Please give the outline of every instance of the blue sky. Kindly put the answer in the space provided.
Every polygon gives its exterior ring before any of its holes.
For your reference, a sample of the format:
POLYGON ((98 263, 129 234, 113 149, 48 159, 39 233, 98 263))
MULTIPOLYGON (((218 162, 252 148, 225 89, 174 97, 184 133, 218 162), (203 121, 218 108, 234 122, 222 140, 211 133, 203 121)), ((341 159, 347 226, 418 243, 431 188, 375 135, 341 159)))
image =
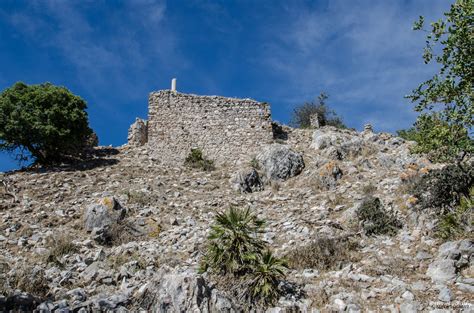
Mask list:
MULTIPOLYGON (((328 104, 340 114, 348 126, 361 129, 364 123, 372 123, 377 131, 393 131, 410 126, 416 117, 411 105, 403 96, 435 72, 436 66, 424 65, 421 56, 425 35, 411 30, 414 19, 423 14, 428 22, 440 18, 449 8, 451 0, 353 0, 285 1, 267 0, 215 1, 183 0, 163 1, 141 0, 118 1, 92 0, 44 0, 38 1, 0 0, 0 91, 19 81, 34 84, 48 81, 66 87, 87 101, 91 126, 98 134, 102 145, 123 145, 126 141, 127 129, 137 116, 146 118, 148 92, 169 88, 171 77, 178 77, 178 92, 250 98, 271 103, 273 119, 287 123, 295 105, 312 100, 322 91, 329 94, 328 104)), ((0 153, 0 172, 18 167, 9 155, 0 153)))

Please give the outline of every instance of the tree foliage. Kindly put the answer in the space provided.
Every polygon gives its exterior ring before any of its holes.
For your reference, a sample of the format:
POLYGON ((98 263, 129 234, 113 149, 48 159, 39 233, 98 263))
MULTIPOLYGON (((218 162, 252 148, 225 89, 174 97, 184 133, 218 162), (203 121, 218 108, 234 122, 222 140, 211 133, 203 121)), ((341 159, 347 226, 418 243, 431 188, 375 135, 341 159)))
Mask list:
POLYGON ((347 128, 344 124, 341 118, 332 110, 327 107, 326 100, 328 99, 328 95, 323 92, 318 96, 317 102, 307 102, 301 105, 294 109, 291 119, 290 124, 292 127, 303 128, 311 128, 311 119, 314 114, 317 114, 318 120, 320 126, 333 126, 339 128, 347 128))
POLYGON ((407 140, 415 141, 416 145, 411 148, 411 153, 424 153, 432 162, 449 162, 462 160, 465 154, 474 153, 474 142, 469 136, 467 129, 461 125, 455 124, 450 124, 446 121, 442 119, 437 112, 432 114, 423 114, 419 116, 414 126, 406 130, 397 131, 397 135, 407 140))
POLYGON ((469 197, 470 193, 470 189, 474 186, 474 164, 468 163, 466 164, 451 164, 439 169, 430 171, 428 174, 422 176, 414 182, 411 188, 413 194, 419 201, 419 207, 424 210, 429 209, 433 209, 442 214, 446 211, 450 211, 454 207, 459 204, 462 197, 469 197))
POLYGON ((28 85, 18 82, 11 87, 3 91, 0 95, 0 150, 15 151, 20 151, 17 157, 21 160, 27 159, 23 151, 27 150, 31 154, 31 158, 40 164, 50 164, 63 161, 71 157, 76 157, 81 155, 87 145, 96 143, 97 139, 88 124, 87 106, 85 101, 65 88, 46 83, 38 85, 28 85))
POLYGON ((450 11, 444 14, 446 18, 432 23, 429 30, 424 29, 424 19, 421 15, 414 25, 414 29, 427 32, 426 46, 424 50, 423 57, 426 64, 434 61, 440 65, 440 71, 430 79, 422 83, 407 97, 416 104, 415 110, 419 112, 438 112, 440 119, 444 120, 446 124, 454 127, 444 127, 452 133, 448 136, 454 140, 465 135, 459 128, 464 128, 472 136, 474 105, 473 107, 474 91, 474 0, 457 0, 451 6, 450 11))

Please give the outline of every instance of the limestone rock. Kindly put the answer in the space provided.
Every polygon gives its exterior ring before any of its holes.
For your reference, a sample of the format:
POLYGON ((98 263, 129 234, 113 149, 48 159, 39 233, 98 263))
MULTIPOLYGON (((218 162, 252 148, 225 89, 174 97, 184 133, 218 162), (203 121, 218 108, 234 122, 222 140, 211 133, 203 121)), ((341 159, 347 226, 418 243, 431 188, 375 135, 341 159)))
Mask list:
POLYGON ((324 127, 314 131, 311 144, 311 148, 321 151, 323 155, 329 158, 342 160, 348 158, 353 158, 361 154, 364 148, 369 148, 371 144, 358 137, 357 133, 349 131, 338 131, 333 127, 324 127))
POLYGON ((158 311, 163 308, 168 312, 239 312, 238 308, 228 299, 210 286, 203 277, 197 274, 195 270, 191 269, 179 269, 162 266, 152 282, 147 285, 147 291, 142 293, 143 295, 139 301, 141 305, 140 309, 153 312, 158 311))
POLYGON ((364 132, 373 132, 373 126, 369 123, 368 123, 364 125, 364 132))
POLYGON ((265 177, 267 181, 274 180, 285 180, 291 177, 293 177, 301 173, 305 166, 305 164, 302 155, 292 150, 287 145, 273 144, 264 148, 264 149, 256 158, 265 173, 265 177))
POLYGON ((320 118, 318 113, 313 113, 310 117, 310 126, 313 128, 320 128, 320 118))
POLYGON ((128 133, 128 145, 133 146, 141 146, 147 143, 148 139, 148 125, 147 121, 136 117, 136 121, 130 126, 128 133))
POLYGON ((316 178, 320 185, 322 187, 326 189, 332 189, 332 188, 336 187, 338 180, 342 179, 343 173, 339 166, 337 162, 333 161, 330 161, 323 166, 317 174, 317 178, 316 178))
POLYGON ((33 312, 34 310, 39 304, 41 300, 34 296, 30 294, 26 293, 19 293, 6 297, 5 297, 0 294, 0 312, 33 312))
POLYGON ((105 197, 98 203, 90 205, 85 211, 84 216, 84 227, 86 231, 91 231, 95 228, 100 229, 113 223, 119 221, 123 219, 126 213, 126 211, 114 197, 105 197))
POLYGON ((231 179, 232 184, 234 189, 239 191, 243 193, 249 193, 263 190, 263 183, 256 169, 253 168, 249 170, 244 170, 236 172, 231 179))
POLYGON ((458 272, 463 268, 469 265, 474 255, 474 244, 472 240, 464 239, 465 240, 447 242, 441 245, 438 250, 438 254, 436 258, 429 266, 426 274, 435 282, 442 283, 452 282, 456 277, 458 272))

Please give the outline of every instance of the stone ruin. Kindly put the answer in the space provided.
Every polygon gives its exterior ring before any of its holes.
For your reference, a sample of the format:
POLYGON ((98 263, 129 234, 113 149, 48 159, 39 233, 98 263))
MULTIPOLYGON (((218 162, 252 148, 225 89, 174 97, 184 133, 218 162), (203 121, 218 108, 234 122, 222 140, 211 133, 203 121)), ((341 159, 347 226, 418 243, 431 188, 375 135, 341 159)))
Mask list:
POLYGON ((258 151, 261 146, 271 143, 273 138, 271 114, 269 104, 249 99, 241 99, 218 96, 204 96, 180 93, 173 90, 163 90, 149 94, 149 104, 148 121, 139 119, 130 127, 128 141, 129 146, 140 146, 146 144, 152 155, 158 160, 164 163, 182 163, 193 148, 200 148, 205 156, 219 164, 241 161, 249 161, 258 151))
POLYGON ((147 121, 136 117, 136 121, 131 125, 129 129, 127 141, 128 141, 128 145, 133 146, 141 146, 147 143, 148 139, 148 125, 147 121))

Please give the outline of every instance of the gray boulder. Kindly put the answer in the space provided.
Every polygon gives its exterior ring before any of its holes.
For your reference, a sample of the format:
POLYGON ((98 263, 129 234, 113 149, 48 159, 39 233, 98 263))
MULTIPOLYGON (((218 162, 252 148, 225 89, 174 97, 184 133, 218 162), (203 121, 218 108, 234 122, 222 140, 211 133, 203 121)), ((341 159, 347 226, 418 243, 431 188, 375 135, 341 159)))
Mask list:
POLYGON ((263 190, 263 183, 256 169, 253 168, 249 170, 244 170, 236 172, 231 179, 231 183, 234 189, 243 193, 249 193, 263 190))
POLYGON ((464 268, 468 266, 473 262, 474 248, 474 241, 469 239, 463 239, 465 240, 454 241, 450 241, 443 244, 438 248, 438 254, 435 260, 430 264, 426 273, 434 282, 441 283, 445 283, 452 282, 460 271, 464 268))
POLYGON ((337 162, 331 161, 321 167, 321 168, 317 174, 316 178, 320 187, 324 189, 331 189, 336 187, 338 181, 343 177, 343 173, 337 162))
POLYGON ((95 204, 90 205, 84 212, 84 226, 85 230, 89 232, 95 229, 101 229, 112 224, 117 222, 121 220, 125 217, 126 211, 114 197, 105 197, 95 204))
POLYGON ((339 144, 337 143, 343 141, 342 134, 334 132, 329 132, 325 129, 318 129, 314 131, 312 140, 311 147, 312 148, 319 150, 323 150, 332 146, 339 144))
POLYGON ((426 274, 435 282, 440 283, 445 283, 451 281, 455 279, 456 275, 455 261, 450 259, 439 259, 432 262, 429 266, 426 274))
POLYGON ((287 145, 273 144, 264 148, 264 149, 256 158, 260 165, 264 171, 266 180, 285 180, 291 177, 293 177, 301 173, 305 166, 302 155, 292 150, 287 145))
POLYGON ((363 150, 368 144, 354 132, 337 130, 331 127, 323 127, 325 128, 318 129, 314 131, 311 146, 311 148, 321 151, 322 155, 328 158, 338 160, 349 158, 353 158, 361 154, 363 150))
POLYGON ((138 296, 136 303, 140 303, 140 308, 135 309, 146 310, 152 312, 241 312, 241 308, 238 307, 214 288, 211 287, 203 277, 197 274, 195 269, 181 269, 171 268, 165 265, 161 267, 154 278, 138 296))

